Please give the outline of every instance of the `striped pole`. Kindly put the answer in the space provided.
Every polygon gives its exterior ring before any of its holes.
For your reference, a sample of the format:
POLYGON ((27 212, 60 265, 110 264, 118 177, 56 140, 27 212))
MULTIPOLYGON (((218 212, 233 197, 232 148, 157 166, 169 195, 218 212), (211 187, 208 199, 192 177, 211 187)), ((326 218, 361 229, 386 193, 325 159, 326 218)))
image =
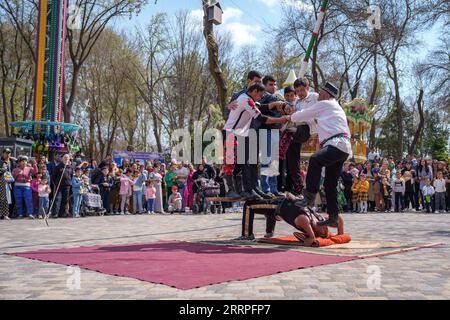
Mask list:
POLYGON ((58 112, 58 117, 56 121, 61 122, 62 111, 63 93, 64 72, 65 54, 65 47, 66 25, 66 20, 67 4, 67 0, 64 0, 64 4, 62 10, 62 26, 61 47, 60 69, 60 73, 59 86, 60 84, 59 91, 58 112))
POLYGON ((307 69, 312 50, 317 40, 318 34, 323 21, 328 6, 329 0, 323 0, 320 9, 314 29, 307 49, 305 57, 302 63, 299 75, 299 78, 303 77, 306 73, 306 69, 307 69))
POLYGON ((63 1, 59 0, 60 1, 55 1, 56 5, 56 12, 54 24, 56 29, 55 38, 55 43, 54 62, 55 60, 54 69, 53 90, 53 94, 52 109, 52 121, 59 121, 59 102, 61 79, 61 57, 62 59, 61 51, 63 47, 61 39, 62 35, 64 5, 63 1))
MULTIPOLYGON (((43 98, 44 90, 44 82, 46 39, 47 15, 47 10, 48 4, 47 0, 41 0, 39 4, 38 24, 37 43, 37 47, 35 61, 35 80, 34 103, 33 120, 37 121, 41 121, 42 117, 43 98)), ((39 132, 39 127, 35 128, 35 132, 39 132)))

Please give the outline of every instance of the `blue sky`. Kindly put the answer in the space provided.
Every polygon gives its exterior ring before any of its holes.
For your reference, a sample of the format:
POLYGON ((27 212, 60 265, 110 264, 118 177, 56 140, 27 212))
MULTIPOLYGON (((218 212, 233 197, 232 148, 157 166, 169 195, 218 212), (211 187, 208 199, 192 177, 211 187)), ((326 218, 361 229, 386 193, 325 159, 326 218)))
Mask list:
MULTIPOLYGON (((301 10, 312 10, 311 6, 305 0, 219 0, 224 12, 223 23, 215 28, 219 30, 224 30, 230 33, 236 49, 243 45, 262 44, 268 36, 265 32, 278 25, 282 18, 282 13, 281 4, 293 6, 301 10), (251 28, 252 34, 246 32, 251 28)), ((118 24, 119 28, 130 29, 130 25, 139 25, 144 26, 152 15, 162 12, 172 15, 181 10, 186 10, 191 12, 193 16, 198 19, 199 26, 201 25, 202 11, 201 0, 158 0, 155 5, 155 0, 149 0, 149 3, 144 7, 139 15, 133 17, 131 21, 127 19, 122 19, 118 24)), ((437 36, 439 33, 439 27, 435 26, 430 32, 420 34, 418 38, 424 42, 415 53, 417 57, 423 58, 430 47, 434 46, 437 42, 437 36)))
MULTIPOLYGON (((281 18, 281 11, 280 2, 290 3, 295 4, 296 0, 219 0, 224 11, 223 24, 216 27, 227 31, 231 34, 234 45, 237 47, 248 44, 261 43, 260 40, 266 38, 263 29, 271 28, 269 26, 277 26, 281 18), (246 32, 251 28, 257 31, 255 35, 250 35, 246 32)), ((164 12, 170 15, 181 10, 187 10, 192 12, 193 16, 200 19, 203 14, 202 9, 201 0, 158 0, 156 5, 153 0, 149 0, 149 4, 143 8, 138 17, 132 17, 131 24, 144 25, 154 13, 164 12)), ((129 27, 130 21, 126 20, 127 29, 129 27)))

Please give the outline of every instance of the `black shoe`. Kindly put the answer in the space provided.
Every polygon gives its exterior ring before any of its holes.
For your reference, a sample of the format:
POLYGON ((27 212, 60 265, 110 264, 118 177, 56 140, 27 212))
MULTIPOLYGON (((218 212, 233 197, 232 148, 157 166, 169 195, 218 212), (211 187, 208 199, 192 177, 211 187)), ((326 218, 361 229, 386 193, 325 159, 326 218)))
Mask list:
POLYGON ((240 194, 240 195, 242 198, 249 199, 262 200, 263 198, 253 190, 249 191, 251 192, 245 191, 240 194))
POLYGON ((266 199, 268 200, 273 198, 273 197, 265 193, 261 190, 258 188, 254 188, 253 191, 255 193, 261 197, 262 199, 266 199))
POLYGON ((274 234, 273 232, 269 232, 271 233, 266 233, 264 237, 267 238, 271 238, 275 235, 274 234))
POLYGON ((338 227, 338 219, 337 217, 335 218, 328 219, 324 221, 318 221, 317 224, 319 226, 328 226, 336 228, 338 227))
POLYGON ((285 194, 280 192, 276 192, 272 194, 274 194, 274 196, 279 197, 285 197, 285 194))
POLYGON ((255 239, 254 235, 249 235, 251 236, 241 236, 237 238, 236 238, 232 240, 239 241, 255 241, 255 239))
POLYGON ((262 190, 257 187, 256 187, 252 189, 254 190, 254 191, 261 196, 265 195, 266 193, 262 191, 262 190))

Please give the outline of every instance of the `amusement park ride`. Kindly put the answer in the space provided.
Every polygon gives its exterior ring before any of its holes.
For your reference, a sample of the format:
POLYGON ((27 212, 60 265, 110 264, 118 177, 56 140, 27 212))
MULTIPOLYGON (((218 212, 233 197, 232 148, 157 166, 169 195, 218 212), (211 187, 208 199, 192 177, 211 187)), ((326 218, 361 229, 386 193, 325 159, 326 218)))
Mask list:
POLYGON ((76 133, 81 127, 75 124, 61 122, 62 114, 64 71, 64 41, 66 33, 66 22, 67 0, 39 0, 38 26, 37 43, 35 62, 34 100, 33 111, 33 121, 14 122, 9 125, 20 130, 20 138, 31 141, 32 155, 47 154, 51 159, 57 153, 75 152, 79 150, 76 140, 76 133))

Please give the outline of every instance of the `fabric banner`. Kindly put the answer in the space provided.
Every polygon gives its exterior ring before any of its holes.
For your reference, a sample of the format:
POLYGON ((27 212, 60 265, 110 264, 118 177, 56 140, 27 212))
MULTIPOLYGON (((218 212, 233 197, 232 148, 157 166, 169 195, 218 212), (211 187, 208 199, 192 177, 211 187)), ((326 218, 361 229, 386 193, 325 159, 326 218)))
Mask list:
POLYGON ((162 163, 164 163, 164 156, 162 153, 154 152, 140 152, 122 151, 118 151, 114 150, 112 154, 113 158, 114 161, 120 165, 121 165, 123 159, 127 159, 131 160, 138 161, 143 164, 145 161, 152 160, 150 161, 158 160, 162 163))

